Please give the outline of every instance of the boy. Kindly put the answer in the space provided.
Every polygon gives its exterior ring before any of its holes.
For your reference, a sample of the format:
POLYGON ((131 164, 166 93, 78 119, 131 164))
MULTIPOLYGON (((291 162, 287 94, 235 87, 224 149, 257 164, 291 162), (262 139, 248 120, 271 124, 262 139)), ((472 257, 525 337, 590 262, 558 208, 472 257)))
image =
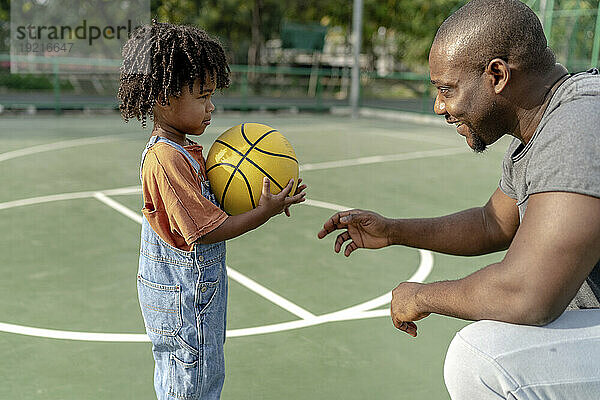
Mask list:
POLYGON ((154 22, 151 26, 140 27, 124 47, 119 93, 120 109, 125 120, 136 117, 145 127, 147 114, 155 121, 152 135, 142 155, 140 171, 144 204, 138 277, 138 294, 147 333, 152 342, 155 362, 154 384, 158 399, 219 399, 224 379, 223 345, 225 338, 227 283, 225 260, 225 240, 236 237, 261 225, 284 210, 289 217, 289 206, 304 201, 306 185, 301 185, 293 196, 289 196, 293 181, 279 195, 271 195, 269 181, 265 179, 261 198, 256 209, 237 216, 229 216, 220 209, 206 179, 202 147, 188 139, 186 135, 201 135, 210 123, 214 106, 210 100, 214 91, 229 86, 229 69, 222 46, 199 28, 154 22))

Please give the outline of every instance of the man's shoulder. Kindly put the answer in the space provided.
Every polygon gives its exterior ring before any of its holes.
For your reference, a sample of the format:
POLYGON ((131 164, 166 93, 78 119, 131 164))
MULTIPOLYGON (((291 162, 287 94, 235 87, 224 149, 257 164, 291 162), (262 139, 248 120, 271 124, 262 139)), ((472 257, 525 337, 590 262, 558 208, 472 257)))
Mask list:
POLYGON ((555 111, 561 106, 573 101, 580 99, 586 99, 600 105, 600 74, 597 69, 592 69, 587 71, 573 74, 562 84, 556 92, 549 106, 550 112, 551 113, 555 111))

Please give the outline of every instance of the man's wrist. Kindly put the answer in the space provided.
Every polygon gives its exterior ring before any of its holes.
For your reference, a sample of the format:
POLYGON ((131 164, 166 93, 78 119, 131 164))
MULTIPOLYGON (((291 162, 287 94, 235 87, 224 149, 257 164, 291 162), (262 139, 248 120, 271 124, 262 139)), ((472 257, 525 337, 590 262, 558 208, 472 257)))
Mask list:
POLYGON ((424 283, 419 283, 414 293, 414 298, 413 300, 415 305, 420 312, 427 312, 427 313, 431 312, 428 308, 428 307, 426 303, 426 297, 425 293, 428 288, 428 285, 424 283))
POLYGON ((399 240, 397 227, 398 223, 398 221, 394 219, 388 218, 386 218, 386 224, 385 233, 387 241, 387 245, 389 246, 399 244, 401 244, 400 240, 399 240))

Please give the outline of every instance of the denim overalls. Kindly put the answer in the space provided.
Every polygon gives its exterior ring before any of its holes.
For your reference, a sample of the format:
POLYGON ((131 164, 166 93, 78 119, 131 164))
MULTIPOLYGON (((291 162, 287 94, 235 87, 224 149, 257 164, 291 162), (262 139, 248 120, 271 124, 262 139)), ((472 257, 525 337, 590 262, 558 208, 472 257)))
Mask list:
MULTIPOLYGON (((168 244, 155 233, 144 215, 142 224, 139 266, 137 278, 138 296, 147 333, 153 345, 152 349, 155 361, 154 385, 158 399, 219 399, 224 380, 224 359, 223 346, 225 339, 227 288, 227 280, 225 260, 225 241, 212 244, 194 244, 192 251, 183 251, 168 244)), ((183 147, 163 137, 152 136, 142 155, 140 173, 148 149, 157 142, 163 142, 172 146, 186 156, 198 174, 201 166, 183 147)), ((208 181, 204 180, 202 184, 202 195, 217 205, 208 181)))

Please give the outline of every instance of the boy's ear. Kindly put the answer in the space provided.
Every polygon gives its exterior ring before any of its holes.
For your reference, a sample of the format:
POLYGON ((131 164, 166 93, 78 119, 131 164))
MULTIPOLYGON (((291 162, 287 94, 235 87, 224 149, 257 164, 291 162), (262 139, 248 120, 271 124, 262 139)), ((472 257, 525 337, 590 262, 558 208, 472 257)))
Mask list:
POLYGON ((157 106, 163 108, 168 106, 169 104, 166 98, 163 93, 159 93, 156 102, 155 106, 157 106))

